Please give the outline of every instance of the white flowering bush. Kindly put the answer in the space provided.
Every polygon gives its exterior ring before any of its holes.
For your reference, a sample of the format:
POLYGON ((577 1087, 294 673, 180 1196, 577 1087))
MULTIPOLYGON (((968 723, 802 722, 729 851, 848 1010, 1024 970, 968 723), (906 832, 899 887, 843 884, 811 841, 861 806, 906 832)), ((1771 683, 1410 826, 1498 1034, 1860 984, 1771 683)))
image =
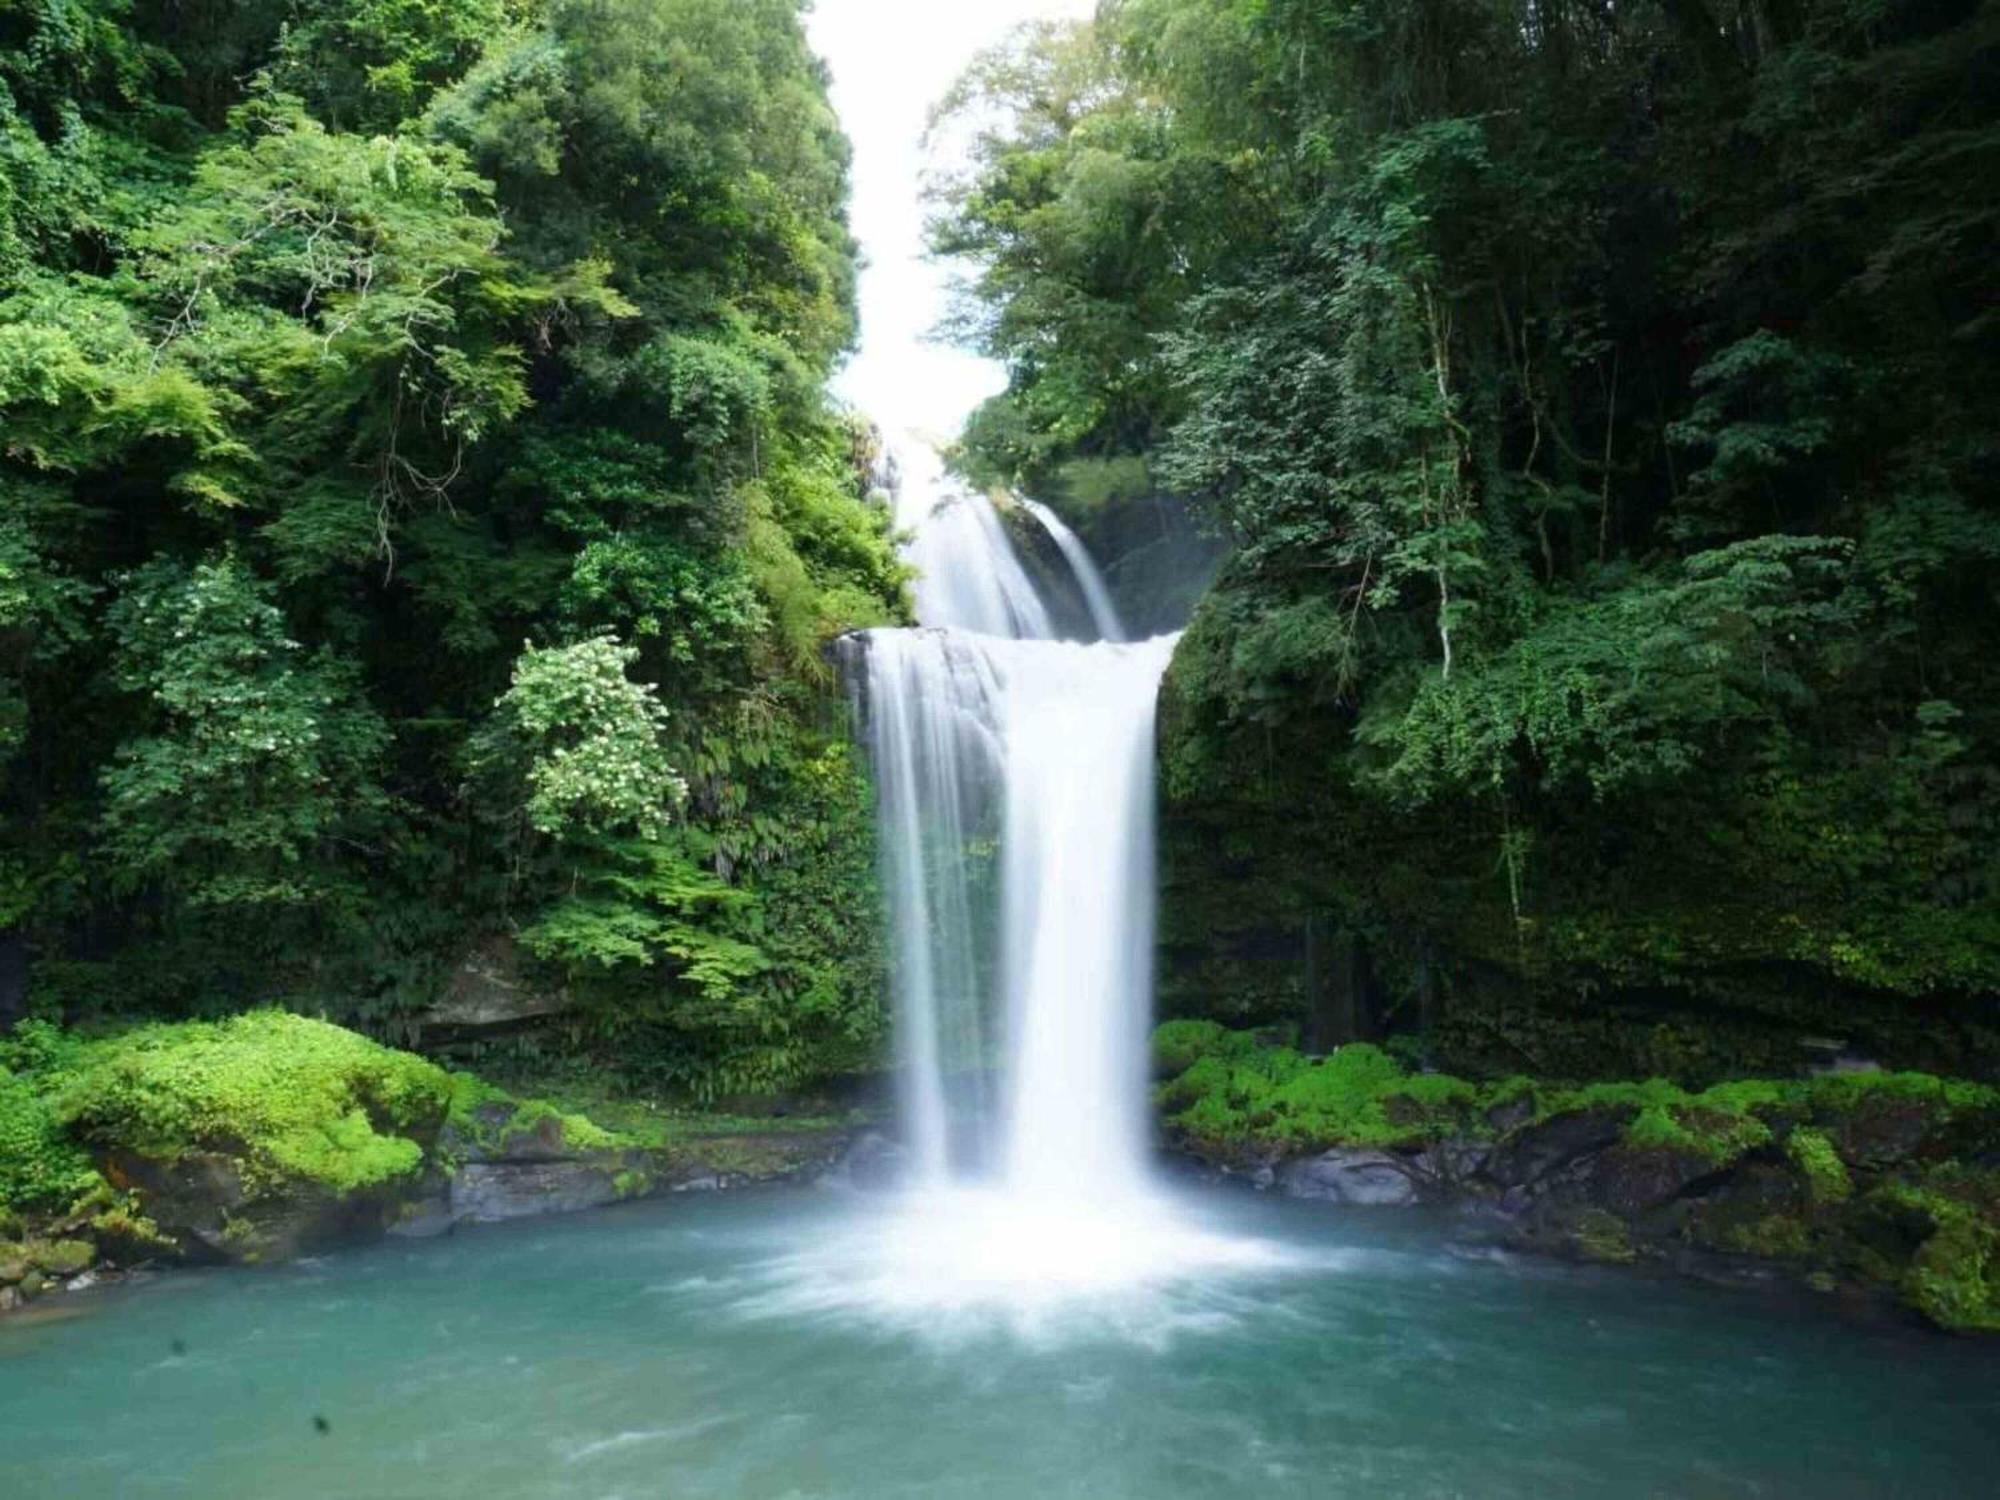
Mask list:
POLYGON ((474 765, 487 770, 509 769, 520 776, 524 794, 519 810, 534 831, 556 838, 572 833, 661 835, 686 794, 686 783, 668 761, 661 739, 668 717, 653 684, 633 681, 626 672, 639 653, 607 633, 565 646, 542 648, 527 645, 515 664, 509 689, 496 703, 494 716, 474 747, 474 765))

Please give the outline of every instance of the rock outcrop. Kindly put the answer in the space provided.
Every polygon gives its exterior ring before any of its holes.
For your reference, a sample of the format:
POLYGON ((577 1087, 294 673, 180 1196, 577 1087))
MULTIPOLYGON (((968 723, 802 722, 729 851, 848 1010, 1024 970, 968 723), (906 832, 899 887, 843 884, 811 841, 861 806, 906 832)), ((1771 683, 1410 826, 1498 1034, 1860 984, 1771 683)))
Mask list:
POLYGON ((1692 1093, 1664 1080, 1562 1087, 1519 1077, 1489 1084, 1409 1071, 1377 1049, 1355 1045, 1315 1058, 1207 1023, 1169 1023, 1154 1042, 1168 1147, 1261 1189, 1359 1207, 1448 1206, 1510 1247, 1615 1264, 1652 1264, 1708 1276, 1796 1279, 1815 1289, 1893 1295, 1943 1328, 2000 1333, 2000 1089, 1929 1075, 1850 1071, 1798 1079, 1741 1080, 1692 1093))

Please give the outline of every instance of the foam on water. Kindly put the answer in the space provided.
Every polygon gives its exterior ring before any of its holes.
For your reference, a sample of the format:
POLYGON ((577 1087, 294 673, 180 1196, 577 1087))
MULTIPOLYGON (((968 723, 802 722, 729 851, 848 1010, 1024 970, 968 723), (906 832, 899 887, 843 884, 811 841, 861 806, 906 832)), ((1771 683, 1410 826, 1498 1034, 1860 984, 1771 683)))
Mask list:
POLYGON ((1178 1337, 1235 1328, 1241 1311, 1229 1289, 1236 1278, 1339 1266, 1343 1252, 1304 1253, 1299 1247, 1211 1231, 1163 1195, 1149 1194, 1094 1210, 1078 1203, 1034 1198, 1004 1186, 953 1185, 905 1192, 825 1233, 812 1246, 771 1257, 753 1270, 733 1307, 753 1319, 825 1319, 882 1326, 944 1344, 1001 1334, 1040 1345, 1110 1337, 1161 1349, 1178 1337))

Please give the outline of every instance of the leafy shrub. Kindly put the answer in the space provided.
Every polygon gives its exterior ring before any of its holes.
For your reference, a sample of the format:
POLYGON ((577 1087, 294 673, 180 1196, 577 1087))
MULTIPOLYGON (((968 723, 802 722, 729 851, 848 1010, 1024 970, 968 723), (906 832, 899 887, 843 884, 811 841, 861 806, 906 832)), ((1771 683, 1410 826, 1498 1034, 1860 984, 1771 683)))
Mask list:
POLYGON ((67 1137, 48 1097, 35 1079, 0 1070, 0 1207, 53 1207, 68 1203, 101 1183, 88 1154, 67 1137))

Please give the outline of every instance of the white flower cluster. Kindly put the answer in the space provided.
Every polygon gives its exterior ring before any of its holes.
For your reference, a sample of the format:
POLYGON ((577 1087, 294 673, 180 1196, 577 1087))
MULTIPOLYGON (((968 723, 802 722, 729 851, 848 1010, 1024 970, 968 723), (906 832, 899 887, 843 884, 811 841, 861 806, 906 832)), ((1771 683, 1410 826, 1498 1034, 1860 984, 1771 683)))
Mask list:
POLYGON ((663 832, 675 807, 686 798, 686 782, 667 760, 660 741, 668 716, 653 684, 632 681, 625 672, 639 653, 608 634, 563 647, 524 649, 500 707, 511 716, 529 750, 527 815, 533 828, 551 835, 579 826, 598 831, 628 829, 650 837, 663 832))

